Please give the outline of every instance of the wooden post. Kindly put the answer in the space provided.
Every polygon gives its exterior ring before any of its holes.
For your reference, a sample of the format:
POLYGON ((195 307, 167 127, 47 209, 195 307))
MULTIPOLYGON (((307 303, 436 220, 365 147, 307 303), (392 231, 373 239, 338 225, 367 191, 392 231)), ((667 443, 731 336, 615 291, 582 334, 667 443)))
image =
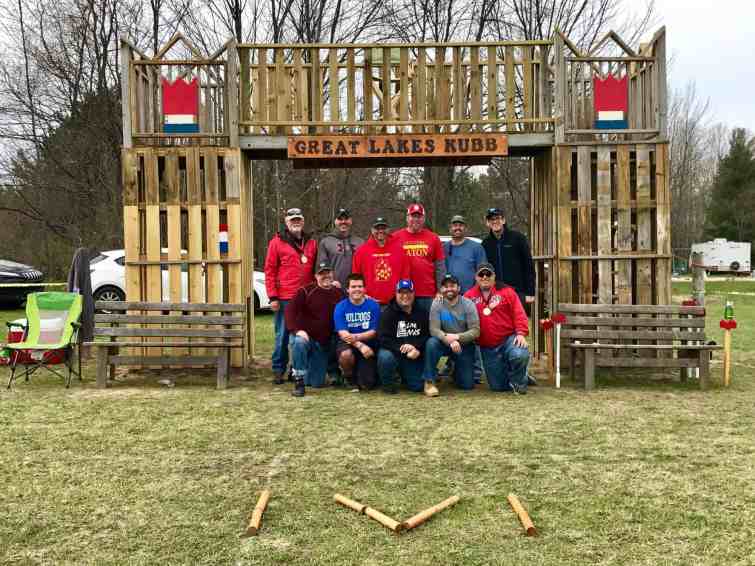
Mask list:
POLYGON ((705 270, 703 264, 703 258, 702 254, 698 252, 694 252, 692 255, 692 297, 700 307, 705 305, 705 270))
POLYGON ((233 41, 228 44, 226 71, 226 94, 227 106, 225 109, 226 119, 225 123, 228 129, 226 133, 229 137, 229 147, 239 147, 239 101, 238 78, 238 60, 237 43, 233 41))
POLYGON ((96 362, 96 384, 98 389, 105 389, 107 386, 108 360, 109 348, 101 346, 96 348, 97 349, 96 362))
POLYGON ((253 511, 249 524, 245 533, 245 536, 253 536, 257 535, 260 529, 261 525, 262 516, 267 506, 270 496, 270 490, 263 490, 253 511))
POLYGON ((537 531, 527 512, 515 494, 508 494, 507 500, 517 515, 525 530, 527 536, 537 536, 537 531))
POLYGON ((120 50, 121 60, 121 88, 122 112, 123 134, 123 148, 132 148, 132 131, 130 103, 131 99, 130 94, 131 60, 131 50, 126 41, 122 37, 120 50))
POLYGON ((565 142, 565 111, 566 89, 566 64, 563 53, 564 43, 562 38, 559 33, 556 33, 554 39, 554 58, 556 66, 555 87, 556 87, 554 116, 555 124, 555 143, 558 144, 565 142))
POLYGON ((654 64, 656 68, 655 84, 656 92, 655 100, 656 104, 656 126, 659 130, 659 137, 663 139, 667 139, 667 82, 666 59, 666 42, 665 25, 658 33, 654 43, 653 55, 656 59, 654 64))
POLYGON ((591 348, 586 348, 584 351, 584 370, 585 390, 593 390, 595 387, 595 349, 591 348))
POLYGON ((730 383, 731 363, 731 330, 727 328, 724 332, 724 378, 723 383, 724 387, 728 387, 730 383))
POLYGON ((429 518, 445 509, 454 505, 461 499, 455 495, 450 497, 439 503, 415 515, 403 522, 403 528, 406 530, 410 530, 426 522, 429 518))

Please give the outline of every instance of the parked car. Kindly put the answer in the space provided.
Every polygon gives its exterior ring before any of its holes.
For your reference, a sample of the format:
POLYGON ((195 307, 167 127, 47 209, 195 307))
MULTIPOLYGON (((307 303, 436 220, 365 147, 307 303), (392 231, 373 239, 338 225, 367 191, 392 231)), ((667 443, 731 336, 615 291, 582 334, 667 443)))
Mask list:
MULTIPOLYGON (((94 300, 113 301, 122 301, 126 299, 125 272, 125 251, 121 249, 102 252, 90 261, 90 270, 94 300)), ((254 271, 253 285, 254 289, 254 310, 269 309, 270 304, 265 287, 264 272, 254 271)), ((188 301, 188 281, 187 264, 182 264, 181 269, 181 277, 182 301, 188 301)), ((162 301, 169 301, 169 293, 168 266, 162 266, 162 301)))
MULTIPOLYGON (((42 283, 44 279, 44 275, 42 271, 30 266, 9 260, 0 260, 0 284, 19 284, 42 283)), ((44 290, 44 285, 36 286, 24 286, 14 287, 0 287, 0 301, 3 305, 16 308, 21 307, 25 303, 27 294, 36 292, 40 292, 44 290)))

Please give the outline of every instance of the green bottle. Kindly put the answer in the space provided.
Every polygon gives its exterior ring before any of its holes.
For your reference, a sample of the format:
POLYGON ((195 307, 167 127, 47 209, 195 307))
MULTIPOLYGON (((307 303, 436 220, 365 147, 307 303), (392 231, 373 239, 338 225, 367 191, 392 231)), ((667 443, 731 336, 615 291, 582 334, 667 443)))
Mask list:
POLYGON ((729 300, 727 300, 725 304, 724 315, 724 319, 729 320, 733 320, 734 318, 734 314, 733 303, 729 300))

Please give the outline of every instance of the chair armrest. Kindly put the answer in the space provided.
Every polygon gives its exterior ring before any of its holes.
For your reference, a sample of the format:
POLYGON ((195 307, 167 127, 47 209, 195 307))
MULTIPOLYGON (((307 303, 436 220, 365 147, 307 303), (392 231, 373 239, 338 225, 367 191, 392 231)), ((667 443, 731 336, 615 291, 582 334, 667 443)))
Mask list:
POLYGON ((74 328, 74 329, 78 329, 82 326, 80 322, 74 321, 72 321, 71 324, 74 328))

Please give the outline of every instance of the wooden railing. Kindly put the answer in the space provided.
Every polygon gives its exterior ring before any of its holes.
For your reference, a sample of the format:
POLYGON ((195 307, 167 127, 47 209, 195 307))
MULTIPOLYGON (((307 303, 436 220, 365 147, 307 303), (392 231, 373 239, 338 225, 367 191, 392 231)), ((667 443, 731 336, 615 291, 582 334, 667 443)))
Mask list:
POLYGON ((620 135, 625 139, 629 138, 666 136, 666 87, 665 28, 661 28, 648 44, 643 44, 638 52, 623 53, 618 56, 606 56, 583 54, 563 36, 556 37, 555 50, 559 55, 556 72, 558 88, 556 107, 558 115, 562 116, 563 129, 557 128, 557 141, 582 141, 597 135, 620 135), (605 78, 610 74, 617 78, 628 77, 628 96, 627 129, 615 130, 596 130, 595 123, 593 80, 596 75, 605 78))
MULTIPOLYGON (((236 57, 222 58, 229 44, 207 59, 163 59, 159 54, 152 58, 148 57, 127 42, 122 40, 121 52, 123 75, 122 94, 129 103, 130 112, 124 112, 124 141, 130 139, 132 144, 138 146, 181 145, 229 145, 232 130, 230 118, 238 114, 233 99, 237 99, 236 88, 237 68, 231 73, 228 68, 236 63, 236 57), (164 78, 171 82, 184 77, 199 80, 199 96, 198 133, 167 134, 163 131, 162 86, 164 78)), ((234 129, 238 131, 234 119, 234 129)))
POLYGON ((280 45, 243 44, 238 46, 240 74, 240 134, 413 132, 502 131, 510 133, 553 131, 551 41, 526 42, 362 45, 312 44, 280 45))

